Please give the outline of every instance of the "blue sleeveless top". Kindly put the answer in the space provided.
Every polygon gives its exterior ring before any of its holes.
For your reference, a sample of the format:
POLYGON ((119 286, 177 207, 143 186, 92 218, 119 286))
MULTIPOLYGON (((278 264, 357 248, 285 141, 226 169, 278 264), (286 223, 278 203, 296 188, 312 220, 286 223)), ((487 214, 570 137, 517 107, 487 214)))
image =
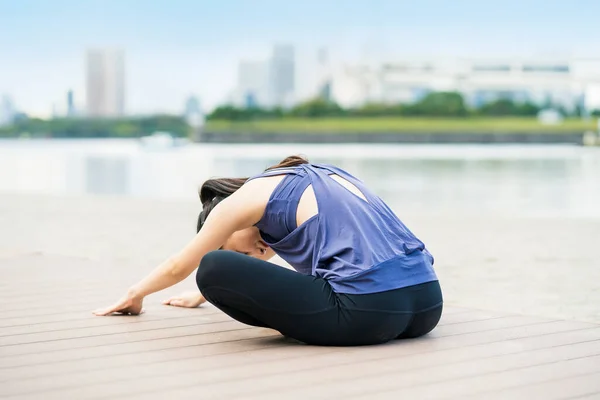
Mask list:
POLYGON ((434 260, 421 241, 407 228, 381 199, 366 188, 362 182, 342 169, 330 165, 304 164, 296 167, 270 170, 249 179, 286 174, 273 192, 267 204, 263 217, 256 225, 264 241, 298 272, 326 279, 336 293, 361 294, 381 292, 437 280, 433 267, 434 260), (300 198, 310 184, 313 188, 319 212, 300 225, 296 227, 296 213, 300 198), (358 188, 365 198, 360 197, 329 176, 336 174, 358 188))

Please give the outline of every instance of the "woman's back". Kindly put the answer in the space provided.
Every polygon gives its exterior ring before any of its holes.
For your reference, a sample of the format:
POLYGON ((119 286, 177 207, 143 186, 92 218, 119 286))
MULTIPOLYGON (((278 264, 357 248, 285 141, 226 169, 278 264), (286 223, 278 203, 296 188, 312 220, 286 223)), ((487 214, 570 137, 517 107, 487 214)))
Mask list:
POLYGON ((263 217, 257 225, 263 238, 275 252, 300 272, 328 279, 335 291, 343 293, 373 293, 438 280, 432 268, 433 258, 425 249, 424 245, 398 218, 380 198, 373 193, 359 180, 340 168, 328 165, 304 164, 291 168, 270 170, 253 178, 286 174, 273 192, 267 205, 263 217))

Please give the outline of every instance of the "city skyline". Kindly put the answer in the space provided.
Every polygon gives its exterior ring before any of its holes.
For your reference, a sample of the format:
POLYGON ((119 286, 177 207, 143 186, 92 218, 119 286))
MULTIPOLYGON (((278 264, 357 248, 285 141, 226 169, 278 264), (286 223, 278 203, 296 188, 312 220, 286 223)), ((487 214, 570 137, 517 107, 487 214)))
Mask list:
POLYGON ((197 94, 206 110, 226 101, 236 86, 238 64, 245 59, 266 59, 277 43, 293 45, 296 50, 298 75, 296 85, 300 91, 305 85, 303 71, 314 61, 319 48, 328 48, 332 63, 350 62, 362 59, 376 60, 417 57, 539 57, 543 56, 597 58, 600 51, 595 44, 600 37, 593 29, 600 4, 590 1, 555 2, 531 1, 522 3, 512 0, 499 5, 468 0, 449 4, 441 1, 406 2, 396 1, 317 2, 312 0, 287 6, 284 10, 271 0, 251 2, 232 0, 211 4, 180 0, 167 3, 146 3, 136 0, 120 3, 115 1, 93 2, 24 0, 20 2, 0 0, 0 25, 5 33, 0 36, 0 53, 3 57, 0 72, 0 94, 8 95, 19 110, 41 116, 50 114, 52 105, 64 103, 65 92, 74 90, 78 109, 85 106, 85 80, 84 55, 87 49, 95 47, 118 47, 125 51, 127 59, 127 112, 141 114, 161 111, 182 113, 184 99, 197 94))

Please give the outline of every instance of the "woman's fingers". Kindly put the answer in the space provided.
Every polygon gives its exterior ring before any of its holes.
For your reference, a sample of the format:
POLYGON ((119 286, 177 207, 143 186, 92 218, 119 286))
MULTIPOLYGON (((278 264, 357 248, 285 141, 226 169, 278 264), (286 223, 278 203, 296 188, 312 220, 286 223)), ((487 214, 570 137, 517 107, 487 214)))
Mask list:
POLYGON ((118 302, 109 307, 102 309, 94 311, 94 314, 98 316, 104 316, 117 312, 121 312, 126 313, 128 308, 129 308, 129 303, 126 301, 122 300, 118 302))
POLYGON ((113 306, 102 309, 99 309, 92 312, 97 316, 105 316, 110 314, 116 311, 114 306, 113 306))
POLYGON ((104 316, 109 315, 115 313, 119 313, 127 315, 138 315, 144 312, 142 305, 142 300, 137 300, 125 297, 119 301, 115 303, 111 306, 103 309, 98 309, 92 312, 98 316, 104 316))
POLYGON ((115 313, 120 313, 126 315, 138 315, 144 313, 145 311, 146 310, 142 309, 138 312, 133 312, 135 311, 128 309, 130 308, 123 308, 112 306, 114 307, 110 307, 103 309, 99 309, 92 312, 94 315, 99 316, 106 316, 115 313))
POLYGON ((163 301, 163 304, 168 305, 173 305, 171 304, 179 298, 177 297, 172 297, 168 299, 163 301))
POLYGON ((206 300, 201 294, 200 292, 187 292, 177 296, 172 296, 172 297, 162 302, 164 305, 168 305, 181 307, 194 308, 205 302, 206 300))
POLYGON ((180 297, 171 297, 170 299, 163 301, 163 304, 167 305, 178 306, 184 306, 184 300, 180 297))

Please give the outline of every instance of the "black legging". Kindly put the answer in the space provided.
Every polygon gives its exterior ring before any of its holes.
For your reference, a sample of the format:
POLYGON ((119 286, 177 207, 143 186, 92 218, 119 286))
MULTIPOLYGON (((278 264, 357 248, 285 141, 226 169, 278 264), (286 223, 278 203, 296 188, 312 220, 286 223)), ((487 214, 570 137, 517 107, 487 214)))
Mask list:
POLYGON ((197 284, 204 297, 218 308, 236 320, 249 325, 271 328, 286 336, 308 344, 338 346, 363 345, 383 343, 398 338, 411 338, 421 336, 431 331, 438 324, 442 311, 442 293, 437 281, 374 294, 352 295, 335 293, 325 279, 301 274, 261 260, 230 251, 218 250, 204 256, 197 272, 197 284))

